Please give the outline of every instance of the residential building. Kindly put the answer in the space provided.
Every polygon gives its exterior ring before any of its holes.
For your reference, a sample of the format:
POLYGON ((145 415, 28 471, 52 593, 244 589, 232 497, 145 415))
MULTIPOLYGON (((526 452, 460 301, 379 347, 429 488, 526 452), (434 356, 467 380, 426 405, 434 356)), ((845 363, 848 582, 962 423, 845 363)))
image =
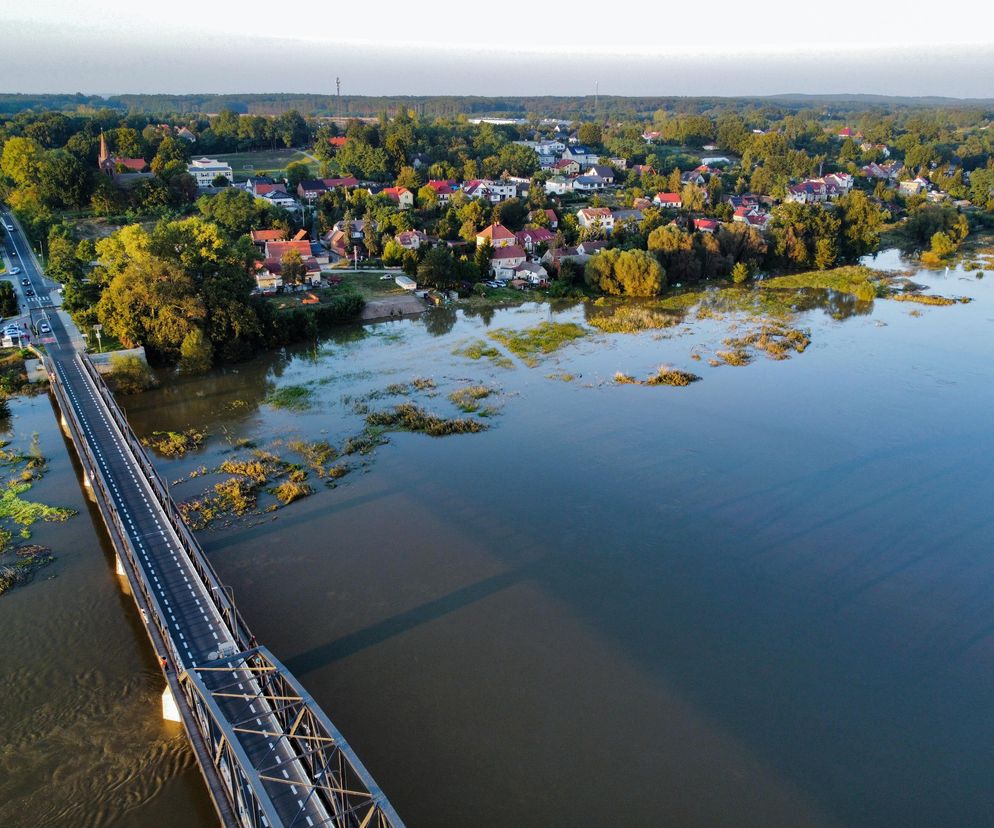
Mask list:
POLYGON ((574 159, 563 158, 550 165, 554 173, 567 176, 574 176, 579 174, 581 167, 579 162, 574 159))
POLYGON ((708 218, 694 218, 693 223, 694 229, 700 232, 712 234, 717 230, 720 224, 717 220, 708 218))
MULTIPOLYGON (((559 220, 554 210, 550 209, 545 209, 544 211, 549 229, 554 230, 558 229, 559 220)), ((528 213, 527 217, 527 221, 533 224, 536 222, 536 218, 538 211, 533 210, 528 213)))
POLYGON ((580 144, 576 144, 565 148, 563 155, 563 159, 574 160, 579 164, 581 168, 585 168, 592 164, 597 164, 599 161, 599 154, 580 144))
POLYGON ((452 180, 429 180, 426 185, 430 187, 435 191, 440 204, 446 204, 454 193, 456 186, 456 182, 452 180))
POLYGON ((233 172, 230 165, 213 159, 203 157, 187 164, 187 172, 194 177, 198 187, 205 188, 213 186, 214 181, 219 175, 224 177, 233 183, 233 172))
POLYGON ((298 195, 309 203, 311 203, 315 200, 328 189, 323 180, 318 179, 301 181, 298 185, 297 190, 298 195))
POLYGON ((300 209, 300 204, 295 198, 284 191, 279 189, 274 189, 262 195, 262 199, 269 203, 290 211, 296 211, 300 209))
POLYGON ((653 199, 653 203, 660 207, 668 209, 682 209, 682 198, 679 193, 663 192, 659 192, 653 199))
POLYGON ((492 203, 497 203, 518 196, 518 185, 512 181, 483 179, 468 181, 463 186, 463 191, 471 198, 483 199, 492 203))
POLYGON ((353 176, 346 176, 348 177, 330 178, 322 179, 322 182, 327 190, 332 190, 342 188, 350 188, 358 186, 359 183, 358 179, 353 176))
POLYGON ((731 160, 725 156, 708 156, 701 159, 702 166, 713 167, 717 165, 731 165, 731 160))
POLYGON ((402 247, 409 250, 418 250, 422 244, 427 242, 428 236, 420 230, 411 230, 397 233, 394 240, 402 247))
POLYGON ((264 247, 266 243, 276 241, 285 241, 285 234, 283 230, 277 229, 265 229, 261 230, 251 230, 250 235, 251 241, 256 245, 264 247))
POLYGON ((514 246, 516 241, 515 234, 501 224, 495 222, 482 230, 477 234, 476 239, 477 246, 483 246, 488 240, 495 250, 503 247, 514 246))
POLYGON ((574 192, 597 192, 605 189, 607 185, 606 181, 602 178, 598 176, 578 176, 572 180, 572 188, 574 192))
POLYGON ((586 171, 585 175, 591 177, 598 177, 602 179, 606 185, 613 185, 615 182, 615 171, 611 166, 596 164, 590 166, 586 171))
POLYGON ((189 143, 194 143, 197 139, 194 133, 188 128, 184 126, 178 129, 176 133, 177 137, 189 143))
POLYGON ((414 203, 414 196, 412 192, 405 187, 390 187, 382 189, 381 193, 397 203, 400 209, 409 209, 413 207, 414 203))
POLYGON ((548 229, 540 227, 526 229, 514 234, 518 245, 524 248, 527 252, 532 253, 537 246, 541 244, 548 244, 555 239, 555 233, 548 229))
POLYGON ((490 266, 492 273, 496 276, 501 276, 500 271, 512 271, 519 266, 525 263, 527 256, 526 251, 521 247, 513 244, 494 249, 491 259, 490 266))
POLYGON ((578 225, 584 229, 597 229, 601 230, 606 234, 612 233, 614 229, 614 217, 611 210, 605 207, 590 207, 588 208, 583 208, 577 211, 578 225))
POLYGON ((571 179, 561 176, 552 176, 545 182, 545 190, 547 194, 554 195, 561 195, 569 193, 573 191, 573 185, 571 179))

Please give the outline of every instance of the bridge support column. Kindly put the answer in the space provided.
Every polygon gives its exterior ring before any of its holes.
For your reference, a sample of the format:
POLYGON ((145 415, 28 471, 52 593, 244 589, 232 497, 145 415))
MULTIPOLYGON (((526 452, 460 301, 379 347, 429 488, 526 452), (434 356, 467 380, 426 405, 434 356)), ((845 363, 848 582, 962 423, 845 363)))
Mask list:
POLYGON ((115 571, 117 575, 122 576, 126 575, 121 559, 119 554, 115 554, 115 571))
POLYGON ((69 424, 64 414, 60 412, 60 423, 63 430, 67 436, 71 436, 69 424))
POLYGON ((181 722, 181 719, 176 703, 169 686, 167 685, 162 694, 162 714, 165 721, 181 722))

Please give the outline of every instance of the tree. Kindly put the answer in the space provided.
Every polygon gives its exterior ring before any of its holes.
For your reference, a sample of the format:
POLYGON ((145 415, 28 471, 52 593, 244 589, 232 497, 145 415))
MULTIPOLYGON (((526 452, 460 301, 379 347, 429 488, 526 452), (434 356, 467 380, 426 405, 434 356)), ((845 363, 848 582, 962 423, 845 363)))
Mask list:
POLYGON ((774 208, 769 225, 769 234, 773 244, 773 251, 783 264, 793 267, 814 267, 822 269, 832 266, 837 260, 839 253, 838 245, 841 222, 839 217, 818 205, 810 205, 788 202, 774 208))
POLYGON ((306 266, 299 251, 294 249, 289 249, 282 255, 281 262, 281 277, 284 285, 292 287, 303 283, 306 276, 306 266))
POLYGON ((740 261, 733 266, 731 273, 732 281, 736 284, 741 284, 747 281, 750 276, 750 272, 749 268, 745 263, 740 261))
POLYGON ((417 203, 420 208, 428 210, 433 209, 438 205, 438 195, 436 190, 432 187, 426 184, 417 190, 417 203))
POLYGON ((509 198, 494 206, 494 220, 507 227, 512 230, 517 230, 522 227, 527 211, 526 205, 516 198, 509 198))
POLYGON ((286 169, 286 178, 288 187, 291 192, 296 191, 299 184, 304 181, 312 178, 309 166, 305 163, 301 162, 291 162, 286 169))
POLYGON ((213 360, 213 348, 200 327, 194 327, 183 339, 180 349, 180 370, 185 373, 192 374, 199 374, 206 373, 211 367, 213 360))
POLYGON ((602 142, 602 131, 599 124, 591 122, 586 122, 580 125, 577 136, 581 144, 597 147, 601 146, 602 142))
POLYGON ((212 187, 217 188, 225 188, 230 186, 231 184, 230 180, 226 176, 222 174, 218 174, 212 181, 212 187))
POLYGON ((450 289, 456 284, 459 272, 458 264, 449 249, 443 245, 430 250, 417 268, 417 281, 420 286, 432 287, 440 289, 450 289))
POLYGON ((229 188, 217 194, 201 196, 196 203, 197 209, 206 219, 219 225, 229 232, 233 237, 249 233, 253 229, 257 229, 270 226, 271 221, 279 217, 277 211, 264 201, 255 198, 249 193, 239 188, 229 188))
POLYGON ((608 249, 590 258, 586 264, 584 274, 587 284, 593 288, 607 294, 646 297, 657 295, 665 283, 665 274, 657 259, 645 251, 608 249))
POLYGON ((159 145, 158 150, 150 165, 152 172, 157 175, 161 175, 167 166, 172 162, 181 162, 185 172, 186 151, 183 145, 185 142, 176 139, 171 136, 165 136, 159 145))
POLYGON ((422 179, 419 173, 411 166, 403 166, 400 170, 395 181, 395 186, 400 187, 405 187, 413 192, 417 192, 422 185, 422 179))
POLYGON ((880 229, 884 221, 884 214, 861 190, 854 190, 838 200, 837 205, 841 222, 841 257, 847 261, 853 261, 876 250, 879 245, 880 229))
POLYGON ((493 256, 493 247, 490 240, 486 239, 483 244, 477 245, 474 257, 474 262, 480 273, 485 274, 489 273, 491 260, 493 256))
POLYGON ((17 187, 27 187, 37 184, 39 180, 44 156, 44 150, 38 142, 28 138, 14 136, 7 139, 0 157, 0 169, 5 177, 12 179, 17 187))
POLYGON ((670 223, 658 227, 649 234, 647 242, 648 249, 656 253, 665 271, 670 282, 679 283, 698 281, 701 276, 701 265, 695 253, 693 235, 670 223))

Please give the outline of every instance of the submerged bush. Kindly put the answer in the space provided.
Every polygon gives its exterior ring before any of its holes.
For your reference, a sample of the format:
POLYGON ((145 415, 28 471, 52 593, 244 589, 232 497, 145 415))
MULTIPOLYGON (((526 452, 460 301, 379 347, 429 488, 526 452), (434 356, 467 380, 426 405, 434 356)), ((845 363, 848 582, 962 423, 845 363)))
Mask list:
POLYGON ((394 407, 391 411, 372 412, 365 418, 368 425, 387 429, 408 431, 422 433, 432 436, 445 436, 455 434, 479 432, 487 429, 486 425, 476 420, 458 418, 452 419, 445 419, 429 413, 411 403, 405 403, 394 407))

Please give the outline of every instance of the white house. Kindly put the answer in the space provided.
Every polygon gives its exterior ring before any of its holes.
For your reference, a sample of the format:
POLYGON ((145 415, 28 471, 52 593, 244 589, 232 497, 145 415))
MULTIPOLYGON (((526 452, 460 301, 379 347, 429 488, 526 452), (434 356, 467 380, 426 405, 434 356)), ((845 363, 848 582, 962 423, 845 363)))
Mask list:
POLYGON ((596 208, 592 207, 577 210, 578 223, 581 228, 588 229, 598 228, 609 234, 613 232, 615 219, 613 213, 609 208, 603 207, 596 208))
POLYGON ((576 161, 581 168, 585 168, 593 164, 597 164, 599 160, 599 154, 582 145, 578 144, 566 148, 563 153, 563 159, 576 161))
POLYGON ((573 188, 573 184, 572 180, 562 176, 553 176, 546 181, 545 186, 545 190, 547 194, 556 195, 561 195, 572 192, 573 188))
POLYGON ((491 180, 484 179, 468 181, 463 186, 464 192, 471 198, 486 200, 492 203, 497 203, 517 196, 518 190, 518 185, 514 181, 491 180))
POLYGON ((204 157, 197 160, 191 161, 187 166, 187 172, 195 178, 198 187, 211 187, 214 181, 219 175, 227 178, 229 182, 233 182, 233 173, 231 165, 204 157))
POLYGON ((294 197, 285 192, 274 189, 261 196, 261 198, 269 203, 290 211, 295 211, 300 209, 300 205, 294 197))
POLYGON ((613 185, 615 180, 615 170, 611 167, 606 165, 594 164, 586 170, 585 175, 589 177, 598 177, 602 179, 606 185, 613 185))
POLYGON ((490 262, 491 272, 496 276, 503 276, 510 278, 510 273, 527 261, 527 255, 524 249, 517 245, 510 245, 495 249, 490 262))
POLYGON ((682 209, 682 198, 679 193, 661 192, 655 195, 653 199, 653 203, 660 207, 668 209, 682 209))
POLYGON ((572 188, 574 192, 594 192, 604 190, 607 185, 606 180, 598 176, 579 176, 572 180, 572 188))

